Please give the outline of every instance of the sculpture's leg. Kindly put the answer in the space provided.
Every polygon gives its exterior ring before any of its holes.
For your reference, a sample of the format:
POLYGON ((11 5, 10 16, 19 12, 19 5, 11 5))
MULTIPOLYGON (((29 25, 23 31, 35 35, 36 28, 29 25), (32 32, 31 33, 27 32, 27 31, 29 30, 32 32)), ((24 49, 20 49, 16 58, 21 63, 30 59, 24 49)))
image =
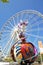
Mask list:
POLYGON ((31 65, 31 63, 28 64, 31 65))

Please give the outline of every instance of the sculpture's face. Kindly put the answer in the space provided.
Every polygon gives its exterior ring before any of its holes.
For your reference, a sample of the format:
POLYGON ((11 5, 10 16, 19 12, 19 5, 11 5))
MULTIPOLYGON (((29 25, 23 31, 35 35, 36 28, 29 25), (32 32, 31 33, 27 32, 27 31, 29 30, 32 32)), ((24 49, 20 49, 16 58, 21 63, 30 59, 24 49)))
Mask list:
MULTIPOLYGON (((13 54, 14 59, 12 60, 16 59, 15 60, 20 63, 23 59, 24 60, 29 59, 30 62, 33 60, 31 59, 30 58, 35 55, 34 50, 34 46, 32 46, 32 45, 29 41, 29 43, 22 44, 18 44, 14 49, 14 46, 12 51, 14 52, 10 54, 13 54)), ((35 59, 35 58, 34 57, 34 59, 35 59)))

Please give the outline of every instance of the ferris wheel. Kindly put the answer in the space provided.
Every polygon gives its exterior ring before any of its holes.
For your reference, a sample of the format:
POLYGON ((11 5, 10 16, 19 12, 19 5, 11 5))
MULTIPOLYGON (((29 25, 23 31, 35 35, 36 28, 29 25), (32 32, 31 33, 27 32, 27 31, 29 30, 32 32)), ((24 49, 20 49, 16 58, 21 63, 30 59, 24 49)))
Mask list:
POLYGON ((18 43, 20 40, 18 36, 19 33, 23 32, 25 34, 26 38, 27 41, 32 42, 38 49, 38 42, 40 39, 43 43, 43 15, 39 12, 32 10, 23 10, 25 11, 21 11, 12 16, 3 26, 1 30, 1 41, 0 39, 2 46, 3 51, 2 49, 3 52, 5 56, 6 55, 10 52, 10 50, 13 44, 18 43), (27 23, 26 27, 24 24, 23 28, 20 24, 23 22, 26 22, 27 23), (20 27, 21 27, 21 28, 20 29, 20 27), (6 53, 6 51, 7 51, 7 52, 6 53))

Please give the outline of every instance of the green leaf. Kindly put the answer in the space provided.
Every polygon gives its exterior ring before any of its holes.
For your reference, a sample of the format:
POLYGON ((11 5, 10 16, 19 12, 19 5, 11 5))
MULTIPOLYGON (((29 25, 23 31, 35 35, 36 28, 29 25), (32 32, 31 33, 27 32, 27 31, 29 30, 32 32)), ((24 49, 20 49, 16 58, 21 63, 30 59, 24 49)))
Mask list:
POLYGON ((9 2, 9 0, 0 0, 4 3, 5 3, 9 2))

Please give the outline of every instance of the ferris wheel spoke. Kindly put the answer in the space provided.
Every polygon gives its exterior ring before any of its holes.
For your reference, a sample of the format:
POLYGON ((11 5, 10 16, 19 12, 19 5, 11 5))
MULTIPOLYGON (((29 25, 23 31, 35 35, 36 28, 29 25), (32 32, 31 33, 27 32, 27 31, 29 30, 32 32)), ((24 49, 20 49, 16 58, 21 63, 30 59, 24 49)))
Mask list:
POLYGON ((10 36, 9 33, 4 33, 6 32, 3 33, 2 31, 3 35, 1 33, 1 37, 4 39, 3 37, 9 37, 10 36))
POLYGON ((40 28, 38 31, 38 28, 34 28, 36 29, 31 29, 28 31, 27 29, 27 32, 32 32, 37 31, 35 32, 42 31, 43 31, 43 28, 40 28))
MULTIPOLYGON (((34 21, 36 21, 34 16, 33 22, 35 23, 28 23, 31 25, 31 29, 33 26, 39 25, 36 23, 39 23, 37 19, 37 22, 34 21)), ((38 19, 39 19, 39 18, 38 17, 38 19)), ((31 20, 32 20, 32 19, 31 18, 31 20)), ((30 20, 29 19, 29 21, 30 21, 30 20)))
POLYGON ((20 14, 19 19, 23 19, 23 14, 24 13, 20 14))
MULTIPOLYGON (((12 44, 12 40, 9 46, 9 48, 8 48, 9 50, 7 50, 7 47, 5 51, 7 51, 7 54, 9 54, 9 52, 13 44, 12 44)), ((20 40, 16 40, 14 44, 17 44, 17 42, 20 40)), ((12 39, 13 40, 13 39, 12 39)))
POLYGON ((11 40, 7 42, 6 47, 4 47, 3 52, 5 53, 7 51, 9 50, 7 50, 10 45, 11 45, 12 41, 11 42, 12 38, 11 40))
POLYGON ((5 36, 9 35, 9 32, 5 32, 7 31, 3 32, 2 30, 1 34, 2 32, 1 36, 5 36))
POLYGON ((36 15, 33 19, 33 21, 39 20, 39 17, 36 15))
POLYGON ((8 32, 6 33, 11 33, 11 31, 9 30, 3 30, 0 32, 4 33, 8 32))
POLYGON ((30 18, 28 18, 30 22, 35 16, 34 13, 32 17, 32 15, 28 17, 30 18))
POLYGON ((35 40, 34 39, 33 43, 36 43, 37 39, 36 37, 35 40))
POLYGON ((3 52, 6 48, 7 49, 8 46, 12 44, 12 40, 14 39, 15 41, 15 39, 17 40, 14 42, 18 42, 20 40, 17 39, 16 38, 16 37, 15 38, 13 33, 9 41, 7 42, 6 47, 5 46, 3 52))
POLYGON ((2 39, 2 43, 6 41, 8 41, 9 37, 5 37, 7 36, 4 37, 0 39, 2 39), (4 39, 3 40, 3 38, 4 38, 4 39))
POLYGON ((13 30, 8 27, 6 27, 4 26, 2 30, 3 31, 8 30, 6 31, 10 31, 13 30))
POLYGON ((2 30, 6 29, 11 30, 11 29, 13 27, 9 26, 10 25, 8 21, 3 27, 2 30))
POLYGON ((12 22, 8 21, 9 22, 4 25, 5 27, 11 28, 14 25, 10 24, 12 22), (9 23, 9 24, 8 24, 9 23), (10 24, 10 25, 9 24, 10 24), (11 25, 11 26, 10 26, 11 25))
POLYGON ((8 32, 3 32, 3 30, 1 36, 2 38, 6 36, 6 37, 10 36, 8 32))
POLYGON ((31 20, 35 17, 34 14, 30 14, 30 16, 28 12, 28 16, 29 20, 31 20))
POLYGON ((9 46, 9 50, 7 52, 8 54, 10 50, 13 45, 13 44, 16 44, 19 40, 18 41, 15 37, 14 39, 15 40, 11 39, 16 42, 13 42, 13 43, 12 45, 12 41, 11 42, 9 46))
POLYGON ((10 38, 3 50, 4 51, 6 47, 7 49, 7 47, 11 42, 13 38, 14 40, 14 33, 13 33, 10 38))
POLYGON ((8 46, 13 38, 10 38, 10 39, 7 43, 3 50, 4 52, 5 50, 8 46))
POLYGON ((8 38, 9 38, 10 34, 8 37, 8 33, 7 35, 4 36, 4 35, 0 38, 4 40, 8 38))
POLYGON ((5 26, 5 28, 7 28, 11 30, 12 28, 8 26, 5 26))
POLYGON ((1 38, 2 42, 7 38, 5 34, 5 37, 3 34, 0 38, 1 38))
POLYGON ((19 16, 21 20, 27 19, 28 16, 29 15, 23 12, 23 13, 19 15, 21 16, 19 16))
POLYGON ((42 38, 43 40, 43 37, 38 35, 30 34, 27 33, 25 34, 36 38, 42 38))
POLYGON ((17 23, 16 23, 17 25, 19 21, 20 22, 19 18, 19 14, 16 19, 17 23))
POLYGON ((33 17, 28 20, 33 22, 31 23, 32 25, 34 21, 35 21, 39 19, 37 15, 36 17, 35 14, 33 17))
POLYGON ((31 29, 31 24, 32 23, 28 22, 30 26, 31 29))
POLYGON ((16 22, 13 16, 14 27, 16 25, 15 21, 16 22))
POLYGON ((14 26, 12 23, 12 21, 11 23, 9 19, 8 23, 9 21, 9 26, 10 24, 13 29, 14 26))
POLYGON ((40 24, 37 20, 37 22, 34 22, 34 25, 33 23, 31 27, 41 24, 43 24, 43 19, 41 22, 40 20, 40 24))

